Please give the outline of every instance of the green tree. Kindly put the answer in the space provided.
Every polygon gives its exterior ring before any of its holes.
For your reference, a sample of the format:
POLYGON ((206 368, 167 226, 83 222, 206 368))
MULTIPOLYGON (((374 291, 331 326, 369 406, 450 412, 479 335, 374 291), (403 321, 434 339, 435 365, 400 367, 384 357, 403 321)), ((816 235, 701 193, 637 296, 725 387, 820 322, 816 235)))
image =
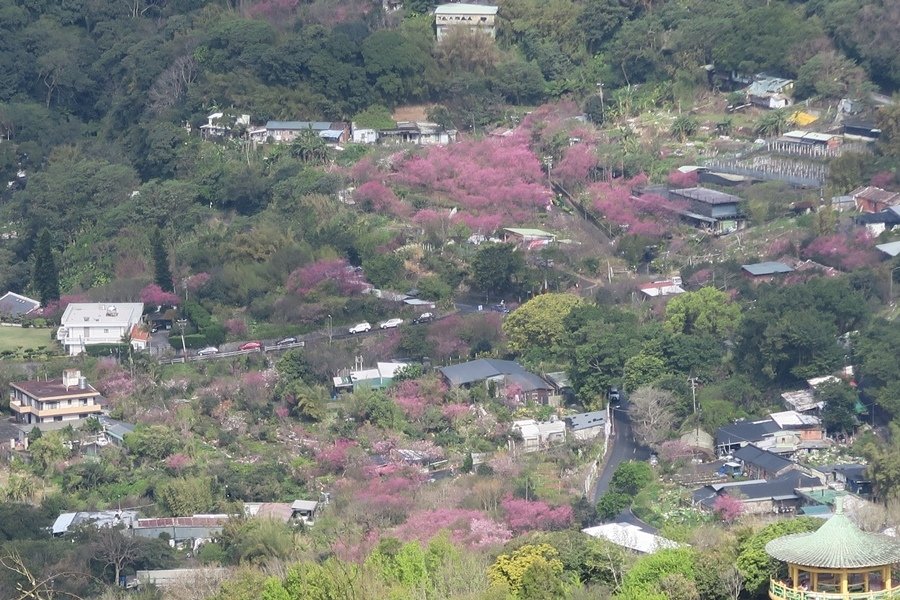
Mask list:
POLYGON ((747 538, 739 545, 736 565, 745 581, 745 589, 751 597, 759 597, 768 586, 771 577, 776 577, 780 569, 786 570, 783 564, 774 559, 765 552, 765 545, 770 541, 784 535, 814 531, 820 525, 822 521, 807 517, 803 517, 784 521, 780 521, 766 526, 747 538))
POLYGON ((55 464, 68 456, 69 451, 64 444, 62 437, 58 432, 49 432, 38 439, 29 445, 29 449, 35 464, 39 467, 42 472, 46 472, 55 464))
POLYGON ((49 230, 45 228, 40 233, 34 253, 34 260, 32 282, 41 303, 45 305, 51 301, 59 299, 60 295, 59 284, 59 274, 53 254, 53 242, 49 230))
POLYGON ((211 478, 205 477, 193 477, 191 478, 178 478, 167 481, 155 489, 154 495, 168 514, 174 516, 189 516, 194 514, 211 512, 215 508, 216 500, 213 493, 211 478))
POLYGON ((380 129, 393 129, 396 125, 391 113, 387 108, 381 105, 373 105, 356 114, 353 118, 353 121, 357 127, 361 128, 380 129))
POLYGON ((856 426, 855 409, 858 399, 858 395, 854 388, 842 381, 832 381, 819 385, 815 390, 815 399, 825 403, 822 418, 822 422, 828 432, 834 434, 840 433, 849 434, 853 432, 856 426))
POLYGON ((623 583, 622 590, 626 593, 633 589, 661 590, 664 580, 674 575, 679 575, 692 582, 694 578, 694 564, 695 558, 694 551, 689 548, 681 548, 677 549, 664 549, 639 559, 626 574, 623 583))
POLYGON ((525 268, 524 259, 521 252, 518 252, 516 247, 510 244, 491 244, 479 245, 471 264, 471 278, 475 288, 485 293, 490 292, 502 294, 510 290, 525 268))
POLYGON ((597 504, 596 509, 598 518, 605 520, 612 520, 624 510, 629 507, 632 501, 632 497, 625 493, 614 491, 608 491, 601 496, 597 504))
POLYGON ((221 532, 220 543, 230 562, 234 564, 247 563, 259 564, 272 559, 288 560, 293 556, 297 548, 294 534, 289 525, 274 519, 260 518, 230 518, 221 532))
POLYGON ((522 352, 532 348, 540 348, 551 350, 558 347, 564 340, 565 330, 564 321, 572 310, 582 304, 582 299, 575 295, 563 293, 550 293, 537 296, 520 306, 505 319, 502 326, 512 350, 522 352))
POLYGON ((160 425, 138 426, 134 431, 125 435, 124 440, 126 448, 135 458, 150 461, 159 461, 176 452, 181 446, 181 441, 179 437, 171 428, 160 425))
POLYGON ((674 121, 671 128, 671 133, 682 142, 695 135, 699 127, 699 124, 695 118, 687 115, 679 115, 674 121))
POLYGON ((665 323, 666 329, 672 332, 688 334, 705 334, 717 336, 728 336, 736 330, 740 319, 740 307, 730 299, 726 293, 712 287, 705 287, 695 292, 689 292, 677 296, 667 303, 665 323))
POLYGON ((523 582, 529 570, 537 565, 544 577, 560 578, 564 569, 563 563, 559 559, 559 550, 548 544, 527 544, 508 554, 501 554, 487 571, 493 586, 500 586, 508 589, 514 598, 527 598, 522 592, 523 582))
POLYGON ((610 481, 610 488, 616 491, 632 497, 636 495, 654 480, 655 477, 652 469, 647 463, 640 461, 626 461, 618 465, 610 481))
POLYGON ((665 361, 657 355, 642 350, 641 352, 627 359, 624 365, 624 380, 623 384, 626 391, 632 391, 642 386, 650 385, 668 373, 665 361))
POLYGON ((154 281, 158 286, 165 291, 170 292, 174 291, 174 285, 170 267, 168 253, 165 247, 162 232, 157 229, 152 235, 152 255, 154 267, 154 281))
POLYGON ((775 137, 781 135, 787 128, 791 121, 788 113, 784 110, 774 110, 764 114, 757 123, 755 130, 757 134, 763 137, 775 137))
POLYGON ((897 367, 897 358, 900 354, 900 331, 895 321, 877 320, 860 333, 855 344, 855 352, 859 367, 859 376, 867 394, 873 396, 878 405, 894 417, 900 415, 900 371, 897 367))

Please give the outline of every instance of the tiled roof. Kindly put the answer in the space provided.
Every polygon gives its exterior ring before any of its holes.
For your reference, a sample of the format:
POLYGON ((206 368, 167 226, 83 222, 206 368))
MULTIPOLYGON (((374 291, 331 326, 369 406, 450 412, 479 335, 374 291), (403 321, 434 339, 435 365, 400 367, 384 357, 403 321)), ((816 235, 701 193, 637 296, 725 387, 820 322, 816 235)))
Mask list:
POLYGON ((134 529, 147 528, 178 527, 217 527, 223 525, 228 519, 227 515, 221 516, 205 516, 157 518, 138 519, 134 525, 134 529))
POLYGON ((525 391, 549 389, 551 386, 541 378, 525 369, 515 361, 492 359, 481 359, 441 368, 441 372, 452 385, 464 385, 492 378, 503 376, 509 381, 521 387, 525 391))
POLYGON ((900 543, 888 536, 863 532, 843 513, 842 498, 836 499, 835 514, 829 519, 815 532, 787 535, 771 541, 764 547, 767 553, 778 560, 804 566, 835 569, 842 568, 866 568, 890 565, 900 562, 900 543))
POLYGON ((761 441, 772 434, 780 430, 780 426, 771 419, 756 421, 741 421, 721 427, 716 433, 716 443, 720 445, 730 445, 740 443, 752 443, 761 441))
POLYGON ((698 201, 702 203, 711 205, 732 204, 740 203, 742 199, 733 195, 702 187, 694 187, 692 188, 677 189, 669 191, 671 195, 677 196, 698 201))
POLYGON ((734 458, 740 460, 745 464, 759 468, 770 474, 774 474, 779 471, 795 464, 791 461, 783 457, 759 448, 751 444, 741 448, 734 453, 734 458))

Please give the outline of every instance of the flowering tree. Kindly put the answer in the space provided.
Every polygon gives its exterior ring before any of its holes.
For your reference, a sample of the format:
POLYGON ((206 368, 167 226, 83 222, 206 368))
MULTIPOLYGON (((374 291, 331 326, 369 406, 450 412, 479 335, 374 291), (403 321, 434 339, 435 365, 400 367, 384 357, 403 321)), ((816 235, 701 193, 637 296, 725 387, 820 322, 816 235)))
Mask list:
POLYGON ((351 449, 358 445, 355 441, 344 439, 340 439, 335 441, 332 445, 320 448, 316 453, 315 457, 317 462, 324 470, 334 473, 341 473, 347 466, 348 461, 351 449))
POLYGON ((425 153, 408 158, 397 165, 397 172, 391 179, 392 183, 419 192, 426 192, 441 205, 458 209, 455 219, 466 224, 474 231, 489 233, 505 222, 520 222, 528 219, 534 210, 546 206, 551 194, 544 184, 540 162, 529 148, 527 135, 515 135, 508 138, 499 139, 469 140, 452 145, 429 148, 425 153))
POLYGON ((529 501, 508 496, 501 501, 501 506, 505 514, 506 523, 513 531, 518 532, 534 529, 550 530, 563 529, 571 523, 573 516, 572 507, 565 505, 553 507, 542 501, 529 501))
POLYGON ((228 333, 233 336, 244 336, 247 332, 247 324, 243 319, 233 318, 226 321, 224 325, 228 333))
POLYGON ((393 535, 402 540, 417 540, 426 542, 445 530, 450 532, 451 538, 455 543, 468 547, 500 546, 512 538, 512 533, 508 527, 492 519, 480 511, 455 508, 440 508, 413 512, 403 524, 392 531, 393 535))
POLYGON ((718 495, 713 504, 713 511, 725 522, 730 523, 736 520, 743 513, 744 507, 742 501, 738 498, 727 494, 718 495))
POLYGON ((288 290, 300 296, 306 296, 321 284, 328 282, 334 284, 340 293, 346 295, 357 293, 363 290, 365 286, 362 276, 352 268, 345 259, 322 259, 299 268, 294 271, 288 276, 287 285, 288 290))
POLYGON ((201 272, 188 277, 184 280, 184 284, 188 291, 195 294, 210 280, 211 276, 209 273, 201 272))
POLYGON ((817 237, 802 251, 801 255, 840 269, 850 271, 877 264, 879 257, 874 248, 874 240, 864 229, 860 229, 854 234, 836 234, 817 237))
POLYGON ((190 465, 192 461, 190 457, 181 453, 176 453, 167 457, 164 462, 166 468, 170 471, 177 474, 190 465))
POLYGON ((176 306, 180 304, 180 298, 176 295, 162 290, 159 285, 154 283, 148 285, 141 290, 140 295, 140 300, 145 304, 155 306, 176 306))
POLYGON ((669 173, 667 180, 670 185, 675 188, 686 188, 695 187, 699 181, 699 175, 698 171, 683 172, 676 169, 669 173))
POLYGON ((677 210, 684 207, 683 203, 669 201, 655 194, 648 194, 638 197, 633 194, 634 188, 645 183, 646 179, 641 177, 630 180, 615 179, 610 181, 593 184, 588 191, 593 199, 593 208, 604 219, 624 232, 634 235, 658 237, 666 232, 677 215, 677 210))
POLYGON ((407 216, 410 211, 409 207, 401 202, 392 190, 379 181, 369 181, 355 190, 354 195, 354 200, 365 210, 382 214, 388 214, 396 216, 407 216))
POLYGON ((570 190, 575 187, 587 183, 591 173, 600 165, 594 147, 584 143, 578 143, 566 148, 562 159, 552 172, 553 176, 566 188, 570 190))

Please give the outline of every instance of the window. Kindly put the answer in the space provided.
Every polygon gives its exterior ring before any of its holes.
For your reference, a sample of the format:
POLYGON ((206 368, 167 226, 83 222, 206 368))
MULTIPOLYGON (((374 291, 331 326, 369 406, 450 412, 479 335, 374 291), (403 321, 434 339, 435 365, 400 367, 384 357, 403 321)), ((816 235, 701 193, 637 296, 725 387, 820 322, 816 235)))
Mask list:
POLYGON ((107 334, 109 333, 109 329, 108 328, 104 328, 104 333, 107 334))

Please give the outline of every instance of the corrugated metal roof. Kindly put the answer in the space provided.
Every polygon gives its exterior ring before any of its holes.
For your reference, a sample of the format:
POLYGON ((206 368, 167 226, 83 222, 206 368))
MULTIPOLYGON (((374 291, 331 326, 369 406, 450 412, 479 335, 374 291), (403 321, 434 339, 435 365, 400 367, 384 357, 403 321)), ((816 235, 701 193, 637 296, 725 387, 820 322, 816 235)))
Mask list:
POLYGON ((843 513, 842 498, 836 498, 835 514, 829 519, 815 532, 787 535, 769 542, 765 547, 767 553, 778 560, 803 566, 823 568, 864 568, 885 566, 900 562, 900 543, 888 536, 863 532, 843 513))
POLYGON ((742 265, 742 269, 755 276, 793 272, 792 268, 780 262, 768 261, 769 262, 764 262, 745 265, 742 265))

